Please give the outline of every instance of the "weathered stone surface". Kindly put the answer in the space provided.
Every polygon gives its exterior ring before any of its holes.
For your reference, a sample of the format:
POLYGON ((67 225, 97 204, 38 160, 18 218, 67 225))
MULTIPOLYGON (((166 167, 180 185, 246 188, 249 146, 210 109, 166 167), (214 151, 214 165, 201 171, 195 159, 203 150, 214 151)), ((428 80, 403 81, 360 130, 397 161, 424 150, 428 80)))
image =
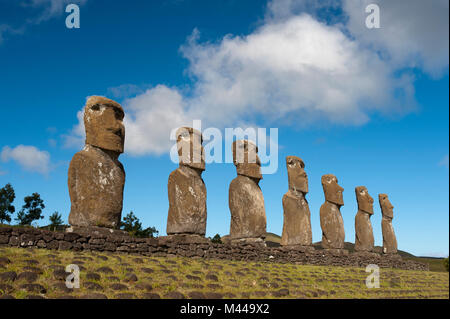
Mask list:
POLYGON ((374 247, 374 238, 372 225, 370 219, 374 212, 373 209, 373 204, 374 200, 369 194, 366 187, 362 186, 357 186, 355 190, 358 206, 358 211, 355 218, 355 251, 365 251, 369 252, 373 251, 374 247))
POLYGON ((200 132, 191 128, 182 127, 177 132, 177 143, 180 166, 170 174, 168 182, 168 190, 169 208, 166 233, 170 235, 173 234, 196 234, 204 236, 206 229, 207 210, 206 205, 206 187, 201 175, 205 168, 203 148, 201 145, 202 141, 202 137, 200 132))
POLYGON ((230 240, 243 239, 257 239, 265 237, 266 229, 266 217, 263 194, 259 186, 259 182, 262 178, 260 163, 257 153, 258 149, 256 145, 246 140, 239 140, 232 143, 233 158, 237 171, 238 176, 231 182, 229 189, 229 207, 231 215, 230 236, 230 240))
POLYGON ((344 189, 340 186, 338 184, 337 178, 331 174, 323 175, 321 180, 325 196, 325 202, 320 209, 320 220, 322 231, 322 247, 326 249, 343 249, 344 247, 345 234, 343 220, 340 210, 340 207, 344 205, 343 198, 343 194, 344 189))
POLYGON ((96 226, 114 228, 118 227, 121 217, 123 198, 123 192, 125 180, 125 172, 123 166, 118 160, 119 155, 123 152, 125 132, 123 121, 124 113, 122 107, 114 101, 101 97, 93 97, 88 99, 85 107, 84 120, 86 132, 86 144, 83 150, 74 155, 69 167, 68 180, 69 192, 72 204, 69 219, 70 225, 83 226, 96 226))
POLYGON ((295 156, 289 156, 285 158, 288 172, 289 186, 288 192, 284 195, 282 200, 284 213, 283 228, 281 242, 281 246, 312 246, 312 235, 310 213, 308 203, 305 197, 308 192, 308 180, 307 175, 304 169, 305 166, 303 160, 295 156))
MULTIPOLYGON (((345 249, 309 249, 311 246, 299 246, 265 247, 261 238, 239 239, 234 242, 221 244, 213 243, 207 238, 197 235, 172 235, 153 239, 150 244, 144 239, 141 245, 147 245, 145 251, 140 251, 133 242, 137 239, 130 237, 124 238, 124 242, 116 245, 128 245, 126 253, 139 254, 143 256, 163 257, 176 256, 208 259, 210 258, 226 260, 241 260, 261 262, 290 263, 301 264, 356 267, 365 267, 369 264, 376 264, 381 268, 398 268, 408 270, 429 270, 429 265, 415 261, 403 259, 397 254, 381 254, 374 252, 356 252, 350 255, 345 249)), ((43 263, 42 266, 51 271, 56 270, 52 279, 58 279, 62 285, 69 274, 65 272, 65 267, 61 264, 48 264, 43 263)), ((4 271, 11 266, 3 259, 4 268, 0 270, 0 284, 7 284, 17 279, 17 273, 4 271)), ((159 264, 157 260, 145 258, 143 265, 151 264, 154 269, 160 266, 162 272, 173 275, 177 268, 176 266, 171 270, 163 264, 159 264)), ((220 285, 214 283, 202 284, 191 282, 197 286, 188 286, 189 289, 201 289, 205 287, 215 290, 221 289, 220 285)), ((55 232, 53 242, 58 246, 60 242, 65 241, 64 233, 55 232)), ((17 227, 10 235, 18 237, 24 233, 30 234, 26 228, 17 227)), ((79 263, 79 260, 94 260, 90 257, 79 255, 68 263, 79 263)), ((74 245, 81 240, 85 242, 91 239, 90 235, 81 235, 75 240, 74 245)), ((83 249, 94 251, 103 251, 102 246, 93 245, 83 249)), ((207 280, 204 271, 193 270, 192 274, 207 280)), ((101 273, 112 274, 113 270, 108 267, 103 267, 97 270, 101 273)), ((110 275, 105 275, 108 282, 120 281, 118 277, 110 275)), ((38 269, 30 269, 22 266, 22 271, 30 271, 38 273, 43 273, 38 269)), ((37 239, 43 234, 43 230, 36 230, 33 236, 37 239)), ((94 277, 90 278, 82 276, 82 281, 97 281, 94 277)), ((59 253, 47 255, 49 260, 56 259, 59 253)), ((96 255, 99 260, 108 261, 108 257, 101 255, 96 255)), ((153 273, 151 268, 141 268, 143 273, 153 273)), ((36 264, 37 260, 29 259, 23 262, 29 264, 36 264)), ((94 269, 82 269, 80 265, 83 275, 94 269)), ((236 276, 243 276, 248 273, 249 267, 244 273, 240 272, 236 276)), ((190 265, 186 259, 181 262, 185 266, 190 265)), ((231 272, 224 272, 226 276, 233 276, 231 272)), ((168 259, 166 263, 171 264, 175 261, 168 259)), ((130 265, 123 262, 122 267, 127 267, 130 265)), ((220 269, 220 264, 212 267, 220 269)), ((128 272, 134 270, 123 268, 128 272)), ((32 254, 26 254, 29 258, 32 254)), ((93 236, 104 236, 100 234, 93 236)), ((119 255, 114 255, 115 259, 119 255)))
POLYGON ((383 246, 383 253, 388 254, 397 254, 397 242, 396 238, 392 224, 393 214, 393 210, 394 206, 390 202, 387 194, 379 194, 379 203, 381 208, 382 214, 382 224, 383 246))

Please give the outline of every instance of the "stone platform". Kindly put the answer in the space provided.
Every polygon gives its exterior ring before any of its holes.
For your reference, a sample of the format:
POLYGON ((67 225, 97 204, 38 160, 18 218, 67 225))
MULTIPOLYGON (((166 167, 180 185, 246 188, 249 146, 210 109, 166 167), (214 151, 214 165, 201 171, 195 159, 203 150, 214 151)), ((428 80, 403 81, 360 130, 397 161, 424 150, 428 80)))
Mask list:
POLYGON ((375 264, 382 268, 396 268, 408 270, 429 270, 428 264, 403 259, 398 255, 382 255, 375 253, 352 253, 341 251, 340 252, 315 249, 290 249, 286 247, 263 247, 259 243, 225 244, 212 243, 209 239, 196 235, 181 235, 163 236, 156 238, 135 238, 122 231, 105 229, 90 231, 83 229, 72 228, 65 232, 56 232, 28 227, 6 227, 0 227, 0 246, 19 247, 31 247, 51 249, 80 251, 84 250, 93 251, 104 251, 137 254, 148 256, 172 256, 236 260, 303 264, 354 267, 365 267, 370 264, 375 264))

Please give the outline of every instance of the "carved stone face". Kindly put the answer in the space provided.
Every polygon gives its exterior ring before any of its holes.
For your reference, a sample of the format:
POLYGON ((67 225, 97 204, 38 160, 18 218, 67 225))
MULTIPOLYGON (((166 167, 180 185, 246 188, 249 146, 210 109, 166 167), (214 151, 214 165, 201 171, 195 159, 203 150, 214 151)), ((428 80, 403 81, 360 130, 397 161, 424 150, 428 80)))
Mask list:
POLYGON ((390 202, 387 194, 379 194, 379 203, 382 211, 382 215, 391 219, 393 218, 393 209, 394 207, 390 202))
POLYGON ((321 180, 325 196, 326 201, 328 201, 341 206, 344 205, 343 198, 343 193, 344 189, 340 186, 338 185, 338 181, 336 177, 335 176, 331 174, 326 174, 328 175, 323 175, 321 180))
POLYGON ((308 178, 306 173, 304 169, 305 166, 303 161, 301 158, 294 156, 286 156, 286 163, 288 174, 289 185, 289 189, 301 192, 305 194, 308 193, 308 178))
POLYGON ((192 128, 188 127, 182 127, 177 130, 176 134, 177 138, 177 145, 180 165, 184 165, 203 171, 205 170, 205 160, 204 149, 202 146, 203 141, 201 132, 192 128))
POLYGON ((103 149, 113 151, 119 153, 124 153, 125 128, 123 122, 124 112, 120 104, 112 100, 98 96, 93 96, 88 99, 85 107, 84 116, 84 121, 86 133, 86 144, 92 145, 103 149))
POLYGON ((373 208, 374 199, 370 196, 365 186, 359 186, 355 188, 355 191, 358 205, 358 209, 367 213, 371 215, 374 213, 373 208))
POLYGON ((236 166, 238 175, 244 175, 253 178, 258 179, 262 179, 261 167, 261 163, 259 158, 257 154, 258 150, 257 146, 253 143, 249 141, 245 140, 236 140, 232 145, 233 157, 234 165, 236 166))

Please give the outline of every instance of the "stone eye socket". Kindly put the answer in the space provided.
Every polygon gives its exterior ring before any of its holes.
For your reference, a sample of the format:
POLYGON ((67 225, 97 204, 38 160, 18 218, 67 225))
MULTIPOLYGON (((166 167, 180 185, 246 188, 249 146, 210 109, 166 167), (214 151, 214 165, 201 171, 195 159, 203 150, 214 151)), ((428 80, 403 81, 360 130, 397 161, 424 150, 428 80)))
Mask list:
POLYGON ((124 115, 123 111, 119 110, 120 109, 115 109, 115 115, 116 119, 121 120, 123 120, 124 116, 124 115))

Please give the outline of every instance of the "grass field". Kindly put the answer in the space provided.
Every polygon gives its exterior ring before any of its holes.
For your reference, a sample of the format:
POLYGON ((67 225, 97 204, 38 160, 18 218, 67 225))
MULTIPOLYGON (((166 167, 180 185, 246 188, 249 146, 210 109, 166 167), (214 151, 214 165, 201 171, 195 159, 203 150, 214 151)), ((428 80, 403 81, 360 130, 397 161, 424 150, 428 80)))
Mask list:
POLYGON ((348 268, 253 262, 246 262, 169 257, 148 257, 118 254, 64 251, 53 251, 42 249, 0 248, 0 297, 5 298, 129 298, 191 298, 195 299, 210 298, 250 298, 254 299, 281 298, 449 298, 449 274, 441 272, 408 271, 392 269, 380 269, 380 288, 368 289, 365 284, 367 274, 363 268, 348 268), (64 270, 68 264, 77 264, 80 268, 80 289, 67 289, 64 283, 67 275, 64 270))

